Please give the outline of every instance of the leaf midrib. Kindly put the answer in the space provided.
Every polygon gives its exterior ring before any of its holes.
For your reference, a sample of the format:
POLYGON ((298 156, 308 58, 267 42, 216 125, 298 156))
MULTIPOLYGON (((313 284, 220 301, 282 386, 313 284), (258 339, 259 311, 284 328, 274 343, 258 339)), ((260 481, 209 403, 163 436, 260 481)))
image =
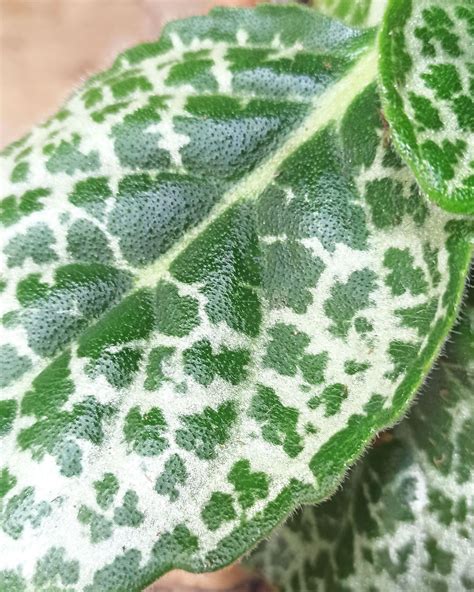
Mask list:
POLYGON ((224 194, 223 198, 212 208, 208 216, 203 221, 187 231, 179 241, 150 265, 140 270, 135 276, 135 288, 153 287, 157 281, 167 275, 172 264, 188 247, 195 240, 221 216, 238 202, 258 198, 273 179, 282 163, 316 133, 331 122, 340 119, 357 95, 376 79, 378 58, 375 45, 372 45, 343 77, 328 90, 314 100, 312 109, 298 127, 294 129, 286 142, 260 165, 224 194))
MULTIPOLYGON (((151 264, 135 272, 132 279, 133 284, 123 297, 129 296, 138 289, 155 287, 159 280, 170 278, 170 269, 174 261, 215 221, 238 202, 258 198, 269 183, 274 179, 279 168, 285 160, 316 133, 332 121, 340 119, 356 96, 375 80, 377 75, 377 54, 375 41, 359 58, 349 71, 328 90, 314 99, 310 112, 291 134, 284 144, 265 160, 255 169, 230 189, 214 207, 203 221, 187 231, 178 242, 151 264)), ((52 361, 48 358, 42 358, 29 374, 28 383, 52 361)), ((94 324, 100 321, 102 317, 97 317, 94 324)), ((81 335, 75 337, 80 340, 81 335)))

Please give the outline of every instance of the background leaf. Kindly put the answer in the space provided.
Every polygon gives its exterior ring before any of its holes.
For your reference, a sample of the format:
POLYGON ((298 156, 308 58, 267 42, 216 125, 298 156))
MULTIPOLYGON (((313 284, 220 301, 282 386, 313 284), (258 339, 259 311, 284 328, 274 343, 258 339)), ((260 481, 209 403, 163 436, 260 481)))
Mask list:
POLYGON ((474 531, 474 450, 472 437, 474 422, 474 290, 470 289, 471 300, 444 354, 407 419, 390 432, 382 435, 382 439, 354 469, 344 486, 331 500, 317 507, 305 506, 282 527, 249 558, 248 563, 263 573, 284 592, 305 592, 342 590, 363 592, 370 590, 398 591, 471 590, 474 584, 474 565, 472 558, 474 531))
POLYGON ((254 11, 225 10, 168 25, 159 41, 133 48, 120 56, 110 70, 91 78, 54 118, 5 150, 2 157, 2 306, 0 431, 2 450, 0 518, 0 568, 6 589, 138 590, 174 566, 208 572, 236 560, 303 501, 318 501, 332 493, 347 470, 376 432, 401 417, 455 319, 471 254, 470 227, 423 201, 412 176, 389 145, 375 84, 377 62, 373 31, 354 31, 309 9, 263 5, 254 11))
POLYGON ((397 148, 409 164, 422 188, 429 197, 448 211, 474 214, 474 144, 472 140, 474 129, 474 102, 473 73, 474 51, 474 8, 469 0, 446 1, 440 0, 390 0, 380 36, 381 74, 385 114, 390 125, 397 148))

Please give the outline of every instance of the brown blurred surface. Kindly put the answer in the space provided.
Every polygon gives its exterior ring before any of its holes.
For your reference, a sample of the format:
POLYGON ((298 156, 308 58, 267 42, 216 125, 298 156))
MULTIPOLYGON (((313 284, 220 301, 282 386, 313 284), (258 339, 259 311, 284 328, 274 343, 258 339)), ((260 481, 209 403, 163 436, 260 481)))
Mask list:
POLYGON ((153 585, 147 588, 145 592, 273 592, 263 581, 251 576, 238 565, 235 565, 223 570, 209 574, 192 575, 180 570, 176 570, 168 574, 163 577, 153 585))
POLYGON ((210 6, 210 0, 0 0, 0 145, 3 146, 28 131, 31 126, 49 116, 81 81, 92 73, 110 65, 118 52, 139 42, 156 38, 163 24, 173 19, 205 12, 210 6))

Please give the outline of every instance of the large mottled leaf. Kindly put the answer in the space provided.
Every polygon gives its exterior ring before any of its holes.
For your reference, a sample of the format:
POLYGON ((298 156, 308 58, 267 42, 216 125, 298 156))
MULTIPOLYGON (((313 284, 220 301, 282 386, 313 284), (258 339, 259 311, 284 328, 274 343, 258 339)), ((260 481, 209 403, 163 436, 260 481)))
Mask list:
POLYGON ((249 558, 249 564, 258 568, 283 592, 350 591, 358 592, 375 591, 398 592, 466 591, 474 589, 474 439, 474 297, 466 314, 455 331, 453 340, 407 419, 383 439, 353 471, 343 489, 331 500, 317 507, 304 507, 281 528, 249 558))
POLYGON ((221 11, 168 26, 159 41, 127 50, 108 71, 91 78, 54 118, 6 150, 3 156, 2 243, 1 443, 0 564, 2 583, 8 590, 137 591, 173 566, 205 571, 231 563, 303 501, 319 501, 334 491, 348 467, 378 430, 400 418, 428 369, 456 315, 471 252, 469 226, 423 200, 411 175, 390 146, 377 98, 375 33, 351 30, 308 9, 263 5, 255 11, 221 11))
POLYGON ((422 188, 430 198, 449 211, 474 214, 474 6, 471 0, 390 0, 380 36, 381 74, 385 114, 391 127, 396 145, 413 170, 422 188))
POLYGON ((341 20, 349 25, 360 27, 365 26, 373 26, 380 23, 388 0, 313 0, 309 3, 315 8, 327 15, 341 20))

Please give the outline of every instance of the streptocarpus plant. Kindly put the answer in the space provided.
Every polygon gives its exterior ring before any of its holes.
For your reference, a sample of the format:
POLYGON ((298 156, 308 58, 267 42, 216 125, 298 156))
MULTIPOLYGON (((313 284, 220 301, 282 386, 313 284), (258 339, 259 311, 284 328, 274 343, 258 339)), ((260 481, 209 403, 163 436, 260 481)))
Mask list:
POLYGON ((302 7, 261 5, 254 10, 221 10, 166 26, 159 41, 132 48, 76 92, 57 115, 3 152, 1 209, 2 329, 0 348, 0 583, 6 590, 139 591, 169 569, 213 570, 237 560, 301 503, 319 502, 334 492, 348 468, 377 433, 402 417, 437 355, 457 314, 472 251, 473 221, 445 212, 420 193, 414 174, 395 151, 379 98, 377 30, 353 29, 302 7))

